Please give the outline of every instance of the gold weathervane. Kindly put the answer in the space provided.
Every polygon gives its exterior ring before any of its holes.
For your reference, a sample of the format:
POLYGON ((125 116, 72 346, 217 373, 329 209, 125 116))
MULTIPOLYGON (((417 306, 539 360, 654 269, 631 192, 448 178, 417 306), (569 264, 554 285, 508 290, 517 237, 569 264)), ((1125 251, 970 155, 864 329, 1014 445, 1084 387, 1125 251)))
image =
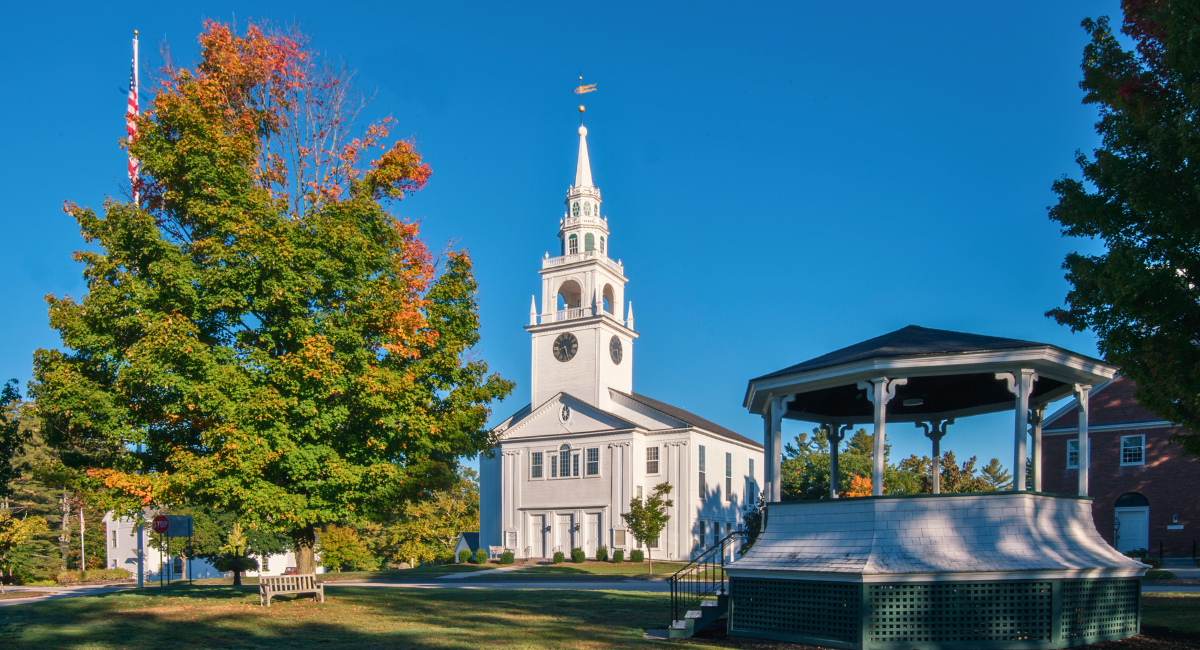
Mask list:
MULTIPOLYGON (((583 77, 579 76, 580 84, 572 91, 578 95, 582 95, 586 93, 596 91, 596 84, 589 84, 585 85, 582 83, 583 77)), ((579 107, 579 111, 581 114, 581 125, 582 123, 582 115, 586 108, 581 104, 579 107)))

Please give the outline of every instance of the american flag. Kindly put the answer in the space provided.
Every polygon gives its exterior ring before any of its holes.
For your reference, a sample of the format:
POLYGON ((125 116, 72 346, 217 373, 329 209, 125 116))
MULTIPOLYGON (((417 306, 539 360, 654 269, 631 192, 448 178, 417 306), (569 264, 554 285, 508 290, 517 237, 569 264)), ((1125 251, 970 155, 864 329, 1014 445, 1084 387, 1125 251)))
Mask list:
MULTIPOLYGON (((139 114, 138 95, 138 77, 137 73, 138 57, 138 47, 137 32, 135 31, 133 42, 133 56, 131 68, 126 118, 126 125, 128 138, 131 143, 136 138, 138 131, 136 120, 139 114)), ((139 169, 139 161, 130 153, 128 161, 128 173, 135 205, 139 205, 139 185, 138 181, 139 169)))

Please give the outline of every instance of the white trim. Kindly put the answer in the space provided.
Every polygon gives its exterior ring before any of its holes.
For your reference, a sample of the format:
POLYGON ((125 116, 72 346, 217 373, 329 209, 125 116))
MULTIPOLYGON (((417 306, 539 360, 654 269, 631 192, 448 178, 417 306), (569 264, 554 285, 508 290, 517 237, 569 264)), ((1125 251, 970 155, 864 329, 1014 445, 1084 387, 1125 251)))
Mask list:
POLYGON ((1086 578, 1141 577, 1149 567, 1143 568, 1112 568, 979 572, 939 572, 892 574, 854 574, 837 572, 745 570, 739 570, 733 565, 727 565, 725 571, 731 578, 764 578, 785 580, 854 583, 937 582, 965 582, 988 581, 1070 579, 1086 578))
MULTIPOLYGON (((1179 426, 1168 421, 1158 420, 1159 421, 1136 422, 1101 425, 1091 425, 1089 422, 1088 432, 1100 432, 1134 430, 1141 430, 1161 428, 1169 428, 1179 426)), ((1078 436, 1078 431, 1077 427, 1071 427, 1069 428, 1060 428, 1047 430, 1043 428, 1043 436, 1067 435, 1078 436)))

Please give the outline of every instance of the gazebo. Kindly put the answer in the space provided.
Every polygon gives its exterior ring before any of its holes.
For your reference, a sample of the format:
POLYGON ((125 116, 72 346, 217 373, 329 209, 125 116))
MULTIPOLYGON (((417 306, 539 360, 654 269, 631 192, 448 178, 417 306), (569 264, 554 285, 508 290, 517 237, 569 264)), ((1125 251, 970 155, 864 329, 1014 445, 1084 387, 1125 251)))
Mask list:
POLYGON ((729 634, 851 648, 1060 648, 1135 635, 1139 629, 1140 580, 1148 567, 1113 550, 1098 534, 1091 515, 1087 462, 1080 463, 1078 495, 1042 494, 1041 419, 1047 404, 1074 394, 1079 402, 1079 454, 1087 459, 1087 407, 1090 388, 1112 379, 1116 370, 1102 361, 1042 343, 910 326, 749 381, 744 406, 765 419, 767 511, 763 531, 745 555, 729 565, 729 634), (938 459, 942 437, 958 418, 1014 410, 1013 488, 1010 492, 939 494, 938 462, 934 462, 933 495, 884 495, 883 476, 887 424, 922 428, 938 459), (781 423, 784 418, 818 423, 828 431, 832 448, 830 499, 782 502, 780 484, 781 423), (875 455, 871 497, 838 499, 836 446, 850 427, 872 423, 875 455), (1025 458, 1032 437, 1032 490, 1027 489, 1025 458))

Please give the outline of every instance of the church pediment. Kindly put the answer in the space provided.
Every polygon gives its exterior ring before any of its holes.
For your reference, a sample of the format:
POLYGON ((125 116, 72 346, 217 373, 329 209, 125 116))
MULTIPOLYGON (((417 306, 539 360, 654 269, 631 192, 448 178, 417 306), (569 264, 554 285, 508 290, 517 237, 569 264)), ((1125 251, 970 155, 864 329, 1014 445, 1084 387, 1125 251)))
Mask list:
POLYGON ((524 408, 495 429, 498 439, 502 441, 526 438, 537 438, 596 432, 639 429, 638 424, 593 406, 566 393, 560 392, 535 409, 524 408))

